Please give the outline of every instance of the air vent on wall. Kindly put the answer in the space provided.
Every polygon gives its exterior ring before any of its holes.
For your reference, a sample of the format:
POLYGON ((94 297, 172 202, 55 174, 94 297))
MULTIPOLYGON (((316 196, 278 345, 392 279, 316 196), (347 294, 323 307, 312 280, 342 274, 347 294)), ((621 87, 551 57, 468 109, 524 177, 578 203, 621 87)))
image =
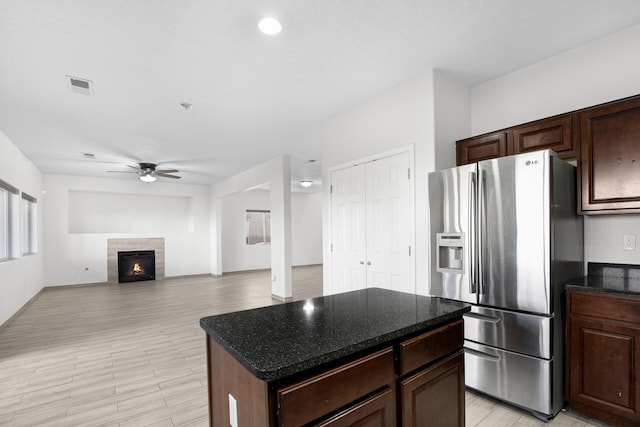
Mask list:
POLYGON ((70 87, 72 92, 85 95, 92 95, 92 81, 78 78, 70 76, 66 76, 69 80, 70 87))

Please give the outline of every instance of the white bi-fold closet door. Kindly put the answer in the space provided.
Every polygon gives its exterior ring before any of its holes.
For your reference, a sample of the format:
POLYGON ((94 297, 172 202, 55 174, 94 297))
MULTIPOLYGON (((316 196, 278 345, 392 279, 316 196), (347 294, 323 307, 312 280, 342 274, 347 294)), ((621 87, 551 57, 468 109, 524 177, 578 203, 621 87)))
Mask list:
POLYGON ((377 287, 415 293, 415 266, 413 254, 413 210, 410 156, 409 151, 331 172, 331 272, 332 294, 370 287, 377 287))

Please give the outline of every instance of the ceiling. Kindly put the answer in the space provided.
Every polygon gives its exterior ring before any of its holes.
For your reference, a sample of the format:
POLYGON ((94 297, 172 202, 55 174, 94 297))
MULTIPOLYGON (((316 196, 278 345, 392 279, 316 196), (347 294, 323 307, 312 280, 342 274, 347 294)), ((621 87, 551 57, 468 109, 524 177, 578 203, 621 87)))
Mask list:
POLYGON ((135 179, 135 175, 107 172, 133 170, 126 166, 141 162, 159 163, 161 169, 180 169, 183 183, 204 184, 215 182, 285 153, 292 157, 292 179, 321 179, 320 164, 320 147, 310 144, 305 136, 324 121, 382 91, 431 68, 441 68, 470 87, 640 22, 639 0, 146 0, 1 0, 0 11, 0 129, 44 173, 135 179), (257 21, 266 14, 281 19, 283 30, 278 36, 265 36, 257 30, 257 21), (90 96, 73 92, 67 76, 90 80, 92 88, 90 96), (87 160, 81 153, 92 153, 96 158, 87 160), (187 110, 180 103, 192 104, 187 110))

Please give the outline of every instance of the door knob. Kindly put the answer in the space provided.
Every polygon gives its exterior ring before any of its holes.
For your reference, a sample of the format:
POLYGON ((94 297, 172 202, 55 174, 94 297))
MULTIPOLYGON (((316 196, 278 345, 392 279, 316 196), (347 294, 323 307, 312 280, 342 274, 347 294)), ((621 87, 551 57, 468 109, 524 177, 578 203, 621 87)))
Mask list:
POLYGON ((364 264, 364 261, 360 261, 359 264, 362 265, 364 264))
POLYGON ((368 260, 366 264, 369 266, 371 265, 371 262, 369 261, 368 260))
POLYGON ((619 387, 616 393, 616 395, 620 398, 622 396, 622 392, 620 388, 619 387))

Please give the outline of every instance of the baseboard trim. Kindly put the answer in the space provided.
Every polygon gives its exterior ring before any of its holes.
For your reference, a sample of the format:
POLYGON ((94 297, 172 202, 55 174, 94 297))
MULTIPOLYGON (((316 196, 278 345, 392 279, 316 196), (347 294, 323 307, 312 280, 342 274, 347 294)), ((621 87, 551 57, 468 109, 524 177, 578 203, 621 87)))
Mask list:
POLYGON ((294 301, 293 300, 293 297, 288 297, 284 298, 280 296, 273 294, 272 293, 271 298, 281 302, 285 302, 285 303, 294 301))
POLYGON ((8 318, 5 322, 0 325, 0 332, 1 332, 20 314, 45 290, 45 288, 43 287, 21 307, 18 311, 8 318))
MULTIPOLYGON (((217 277, 222 277, 223 275, 234 274, 238 273, 239 274, 255 272, 269 271, 272 269, 270 268, 262 268, 260 269, 240 270, 236 271, 232 271, 224 272, 220 275, 219 276, 211 274, 212 276, 217 277)), ((317 264, 292 265, 292 269, 298 269, 308 267, 312 267, 321 266, 324 264, 321 263, 317 264)))

